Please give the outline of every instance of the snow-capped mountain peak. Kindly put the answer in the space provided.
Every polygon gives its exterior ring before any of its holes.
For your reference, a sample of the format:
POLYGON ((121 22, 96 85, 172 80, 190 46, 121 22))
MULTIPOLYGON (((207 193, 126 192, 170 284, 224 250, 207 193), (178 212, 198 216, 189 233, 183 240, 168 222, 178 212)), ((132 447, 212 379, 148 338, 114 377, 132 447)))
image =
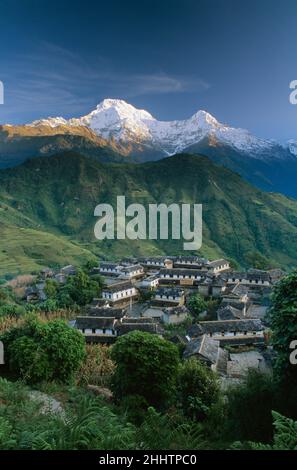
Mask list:
MULTIPOLYGON (((182 151, 207 139, 213 143, 230 146, 234 149, 255 158, 261 158, 265 155, 271 154, 271 149, 279 145, 274 141, 257 138, 244 129, 230 127, 221 123, 209 113, 203 110, 198 111, 188 119, 183 120, 163 121, 156 120, 147 110, 138 109, 121 99, 104 99, 92 112, 80 118, 74 118, 67 120, 61 117, 44 119, 34 122, 30 125, 36 127, 44 125, 55 127, 62 125, 77 126, 83 126, 87 127, 100 137, 117 142, 123 147, 154 150, 169 155, 182 151)), ((292 153, 297 154, 297 147, 295 142, 295 146, 291 144, 292 149, 296 148, 292 153)), ((277 151, 274 155, 280 155, 277 151)))

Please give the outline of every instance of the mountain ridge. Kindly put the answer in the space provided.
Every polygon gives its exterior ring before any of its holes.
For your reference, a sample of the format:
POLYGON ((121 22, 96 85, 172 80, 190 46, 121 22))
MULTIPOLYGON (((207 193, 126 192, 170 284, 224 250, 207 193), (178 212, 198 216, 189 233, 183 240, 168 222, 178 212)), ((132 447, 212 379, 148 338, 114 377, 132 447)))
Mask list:
MULTIPOLYGON (((15 234, 19 234, 20 228, 24 226, 28 230, 40 231, 69 241, 76 246, 85 249, 85 253, 114 258, 126 255, 155 255, 184 253, 182 249, 182 240, 157 241, 147 240, 105 240, 100 242, 95 239, 93 231, 96 220, 93 214, 97 203, 106 202, 115 206, 117 195, 126 195, 127 204, 134 202, 146 205, 150 203, 203 203, 203 246, 199 253, 209 258, 224 257, 235 259, 242 265, 247 266, 251 253, 260 253, 275 265, 292 268, 297 265, 297 202, 279 194, 270 194, 253 187, 232 171, 218 166, 204 156, 181 154, 158 161, 140 164, 130 163, 101 163, 78 154, 68 153, 50 157, 29 160, 19 167, 0 171, 0 222, 3 230, 6 226, 15 227, 15 234)), ((39 264, 46 264, 47 259, 42 260, 43 253, 39 252, 39 264)), ((14 232, 10 230, 10 244, 14 238, 14 232)), ((18 236, 18 247, 23 246, 18 236)))
POLYGON ((156 161, 176 152, 183 152, 195 154, 204 154, 218 164, 236 171, 252 184, 266 191, 279 192, 297 199, 297 143, 292 139, 286 146, 272 140, 259 139, 247 131, 230 127, 220 123, 206 111, 199 111, 187 120, 175 121, 159 121, 146 111, 137 109, 122 100, 106 99, 97 106, 95 110, 83 117, 66 120, 60 117, 41 120, 21 126, 0 125, 0 168, 13 167, 32 157, 48 156, 65 151, 74 151, 103 162, 121 162, 132 161, 137 162, 156 161))

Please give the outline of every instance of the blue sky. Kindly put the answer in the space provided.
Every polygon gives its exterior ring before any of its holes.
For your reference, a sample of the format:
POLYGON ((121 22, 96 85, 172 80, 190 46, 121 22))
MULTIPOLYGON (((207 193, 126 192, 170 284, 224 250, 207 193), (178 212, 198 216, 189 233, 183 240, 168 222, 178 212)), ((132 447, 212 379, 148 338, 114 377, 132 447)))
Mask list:
POLYGON ((105 97, 122 98, 134 105, 146 109, 159 119, 180 119, 189 117, 199 109, 205 109, 221 121, 237 127, 247 128, 258 136, 280 139, 297 138, 297 107, 289 103, 289 83, 297 77, 297 0, 144 0, 140 1, 124 0, 94 1, 0 0, 0 78, 5 88, 5 104, 0 106, 0 123, 24 123, 41 117, 56 116, 72 117, 87 114, 105 97))

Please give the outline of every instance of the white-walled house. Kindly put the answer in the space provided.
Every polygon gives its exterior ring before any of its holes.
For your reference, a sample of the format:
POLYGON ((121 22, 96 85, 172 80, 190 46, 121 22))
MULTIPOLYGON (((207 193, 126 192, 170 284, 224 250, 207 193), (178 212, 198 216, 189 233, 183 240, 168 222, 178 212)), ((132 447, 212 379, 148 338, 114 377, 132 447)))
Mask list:
POLYGON ((163 309, 163 314, 162 319, 163 323, 168 324, 178 324, 182 323, 186 320, 189 315, 189 312, 187 308, 183 305, 175 307, 168 307, 163 309))
POLYGON ((155 291, 154 300, 155 302, 168 303, 179 305, 184 303, 184 290, 176 288, 164 288, 160 287, 155 291))
POLYGON ((229 270, 230 268, 230 264, 227 260, 223 259, 217 259, 219 260, 210 261, 207 266, 208 270, 210 270, 215 274, 225 271, 229 270))
POLYGON ((227 284, 242 284, 250 286, 258 286, 267 287, 271 286, 271 282, 270 277, 268 272, 262 271, 255 271, 251 272, 232 272, 228 273, 227 278, 227 284))
POLYGON ((109 342, 113 340, 116 336, 116 328, 115 330, 116 323, 116 319, 113 317, 106 317, 84 316, 78 316, 75 322, 75 326, 85 337, 88 342, 95 342, 99 339, 105 342, 109 342))
POLYGON ((238 319, 234 320, 202 321, 198 323, 203 333, 210 337, 223 343, 233 339, 234 344, 239 343, 249 343, 264 342, 264 327, 260 319, 238 319))
POLYGON ((144 273, 144 269, 142 265, 138 264, 134 265, 122 266, 121 271, 119 278, 133 279, 133 278, 142 276, 144 273))
POLYGON ((152 290, 158 287, 159 285, 159 276, 153 275, 142 279, 139 283, 139 287, 147 288, 148 289, 152 290))
POLYGON ((102 298, 108 300, 113 303, 118 302, 125 300, 127 300, 137 296, 138 292, 136 288, 131 282, 127 281, 125 282, 124 282, 113 284, 103 288, 102 293, 102 298))
POLYGON ((116 263, 105 262, 101 262, 99 268, 99 273, 103 275, 116 275, 116 276, 120 275, 122 271, 122 267, 120 264, 116 263))
POLYGON ((189 269, 160 269, 160 278, 164 283, 169 284, 177 284, 192 285, 196 282, 200 281, 203 275, 201 270, 189 269))

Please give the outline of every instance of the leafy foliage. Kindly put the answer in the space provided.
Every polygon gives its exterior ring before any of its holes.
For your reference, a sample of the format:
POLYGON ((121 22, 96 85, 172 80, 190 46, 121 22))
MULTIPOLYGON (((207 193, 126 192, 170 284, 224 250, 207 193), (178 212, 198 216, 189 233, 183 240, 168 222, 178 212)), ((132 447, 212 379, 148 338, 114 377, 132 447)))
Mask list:
POLYGON ((292 417, 293 419, 297 419, 297 403, 296 399, 297 393, 297 366, 291 363, 290 356, 293 352, 290 348, 291 342, 297 340, 297 271, 294 271, 279 282, 274 289, 272 300, 272 305, 269 314, 272 332, 272 343, 276 356, 274 363, 274 376, 277 383, 279 408, 278 409, 281 413, 292 417))
POLYGON ((200 313, 201 313, 207 309, 207 304, 206 302, 200 294, 197 293, 192 295, 191 296, 188 303, 189 308, 192 314, 198 317, 200 313))
POLYGON ((111 356, 116 364, 116 369, 112 381, 112 387, 117 400, 129 395, 140 395, 144 397, 148 403, 157 407, 162 407, 172 399, 175 391, 179 360, 178 350, 175 345, 154 335, 138 331, 136 331, 120 337, 113 346, 111 356))
POLYGON ((248 446, 251 450, 297 450, 297 422, 278 413, 272 410, 273 424, 275 429, 272 444, 265 444, 253 442, 248 442, 247 444, 243 444, 240 442, 235 442, 232 447, 234 449, 240 449, 248 446))
POLYGON ((178 378, 178 392, 184 414, 193 419, 201 420, 205 419, 209 412, 212 405, 218 401, 219 397, 219 387, 217 378, 214 373, 198 360, 194 358, 185 361, 181 366, 178 378))
POLYGON ((230 439, 238 439, 244 441, 260 441, 269 442, 272 438, 273 431, 271 411, 274 407, 275 401, 275 391, 273 381, 271 377, 260 373, 256 371, 250 371, 244 382, 228 389, 228 417, 226 425, 226 430, 230 439))
POLYGON ((54 320, 47 323, 42 323, 34 317, 27 320, 23 325, 11 329, 4 333, 1 337, 6 349, 8 361, 11 369, 26 381, 34 383, 43 380, 50 380, 54 379, 66 382, 70 380, 75 372, 79 369, 85 356, 85 344, 84 339, 80 332, 70 327, 63 320, 54 320))

